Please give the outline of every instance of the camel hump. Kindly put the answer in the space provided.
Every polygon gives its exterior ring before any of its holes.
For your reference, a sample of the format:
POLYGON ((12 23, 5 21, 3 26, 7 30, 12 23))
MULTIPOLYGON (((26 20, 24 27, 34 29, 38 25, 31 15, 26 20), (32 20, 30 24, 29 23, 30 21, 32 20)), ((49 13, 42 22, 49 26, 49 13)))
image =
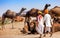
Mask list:
POLYGON ((15 13, 13 11, 9 10, 7 10, 6 13, 8 15, 15 15, 15 13))
POLYGON ((60 7, 56 6, 52 9, 51 8, 52 12, 53 12, 60 16, 60 7))

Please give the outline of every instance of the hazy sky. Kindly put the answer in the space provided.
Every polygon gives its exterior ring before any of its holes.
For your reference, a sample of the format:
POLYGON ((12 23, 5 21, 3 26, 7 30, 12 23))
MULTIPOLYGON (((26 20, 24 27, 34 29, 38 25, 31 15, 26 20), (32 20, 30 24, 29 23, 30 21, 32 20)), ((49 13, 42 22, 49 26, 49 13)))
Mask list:
POLYGON ((9 9, 18 13, 22 7, 28 8, 27 9, 27 10, 32 8, 43 9, 45 4, 47 4, 47 3, 52 5, 50 6, 49 9, 54 7, 55 6, 60 6, 60 0, 0 0, 0 15, 1 17, 3 13, 7 11, 5 10, 8 10, 9 9))

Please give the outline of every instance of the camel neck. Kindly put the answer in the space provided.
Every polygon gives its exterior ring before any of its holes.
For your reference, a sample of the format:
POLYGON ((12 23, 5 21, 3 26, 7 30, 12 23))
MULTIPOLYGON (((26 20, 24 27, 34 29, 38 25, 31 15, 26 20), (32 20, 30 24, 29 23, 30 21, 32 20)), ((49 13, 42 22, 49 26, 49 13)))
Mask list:
POLYGON ((23 11, 22 9, 19 13, 20 16, 23 11))

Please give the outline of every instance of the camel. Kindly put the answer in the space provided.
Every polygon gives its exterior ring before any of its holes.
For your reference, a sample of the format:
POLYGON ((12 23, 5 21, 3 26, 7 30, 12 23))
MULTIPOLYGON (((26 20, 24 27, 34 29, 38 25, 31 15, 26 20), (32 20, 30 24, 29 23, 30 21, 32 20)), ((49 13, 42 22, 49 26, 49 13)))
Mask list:
MULTIPOLYGON (((3 29, 4 22, 6 18, 8 18, 12 19, 12 25, 14 20, 14 19, 16 16, 20 16, 23 11, 27 9, 26 8, 22 8, 20 12, 18 13, 16 13, 10 10, 7 10, 4 14, 3 12, 2 19, 2 25, 3 23, 2 27, 3 29)), ((13 29, 13 24, 12 27, 13 29)))
POLYGON ((56 6, 50 10, 50 13, 53 18, 54 18, 54 22, 56 22, 60 23, 60 7, 56 6))
POLYGON ((56 6, 50 10, 51 14, 53 14, 57 17, 60 16, 60 7, 56 6))

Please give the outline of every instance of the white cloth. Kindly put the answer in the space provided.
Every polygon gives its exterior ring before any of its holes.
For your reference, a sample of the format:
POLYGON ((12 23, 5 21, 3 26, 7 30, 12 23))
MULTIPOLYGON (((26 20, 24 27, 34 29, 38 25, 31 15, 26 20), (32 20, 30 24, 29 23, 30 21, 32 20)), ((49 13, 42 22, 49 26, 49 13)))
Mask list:
POLYGON ((33 22, 31 21, 36 20, 36 17, 29 17, 31 18, 30 22, 33 22))
POLYGON ((51 23, 53 26, 53 20, 55 19, 51 19, 51 23))
POLYGON ((44 23, 45 21, 46 28, 45 32, 48 32, 46 31, 50 32, 51 30, 51 26, 52 28, 51 23, 51 16, 49 14, 45 14, 44 19, 44 23))
POLYGON ((43 34, 44 28, 43 22, 43 18, 40 14, 37 18, 38 22, 38 26, 36 26, 36 30, 39 34, 43 34))
POLYGON ((46 27, 52 27, 51 24, 51 16, 49 14, 45 14, 44 19, 44 20, 46 27))
POLYGON ((43 34, 44 29, 45 28, 39 25, 40 26, 36 27, 36 31, 40 34, 43 34))
POLYGON ((51 32, 51 28, 50 27, 46 27, 45 33, 46 32, 48 32, 46 31, 51 32))
POLYGON ((39 26, 43 26, 44 28, 44 23, 43 18, 40 14, 37 19, 38 20, 38 24, 39 26))

